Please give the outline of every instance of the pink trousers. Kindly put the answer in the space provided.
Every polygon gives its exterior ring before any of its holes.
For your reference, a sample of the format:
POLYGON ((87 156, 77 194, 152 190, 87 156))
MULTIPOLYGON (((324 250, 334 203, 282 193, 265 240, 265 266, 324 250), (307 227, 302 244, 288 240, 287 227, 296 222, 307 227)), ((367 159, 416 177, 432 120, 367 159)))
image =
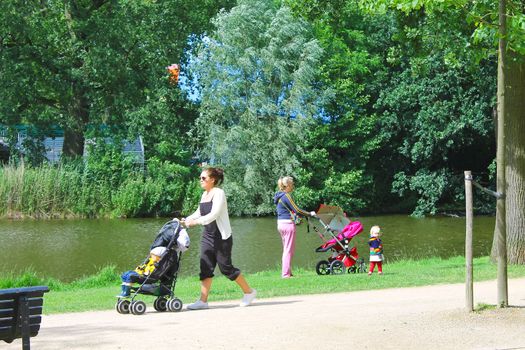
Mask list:
POLYGON ((292 276, 291 265, 295 249, 296 228, 294 223, 278 223, 278 230, 281 236, 282 240, 283 247, 282 260, 282 277, 285 278, 292 276))

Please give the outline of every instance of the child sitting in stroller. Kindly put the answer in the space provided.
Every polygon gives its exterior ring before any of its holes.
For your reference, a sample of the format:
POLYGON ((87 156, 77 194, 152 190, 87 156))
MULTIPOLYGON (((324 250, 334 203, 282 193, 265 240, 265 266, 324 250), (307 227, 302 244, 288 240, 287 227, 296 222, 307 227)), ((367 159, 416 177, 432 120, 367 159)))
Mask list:
MULTIPOLYGON (((147 259, 133 270, 126 271, 121 276, 122 281, 121 292, 117 297, 120 298, 125 298, 130 296, 131 290, 133 283, 142 283, 152 275, 159 265, 162 258, 169 253, 168 248, 172 248, 175 254, 181 253, 185 251, 189 248, 190 242, 189 236, 186 230, 182 228, 179 221, 177 219, 167 223, 162 227, 150 248, 150 253, 147 259)), ((175 269, 173 272, 177 272, 175 269)))
POLYGON ((122 276, 122 291, 117 300, 115 307, 117 312, 121 314, 128 314, 141 315, 145 313, 146 309, 146 303, 142 300, 136 300, 137 295, 147 295, 156 297, 153 305, 156 311, 171 311, 176 312, 181 310, 183 305, 181 300, 175 297, 174 292, 182 253, 188 249, 190 244, 190 239, 185 229, 183 229, 179 220, 173 219, 163 225, 150 248, 150 252, 143 264, 139 266, 134 270, 125 272, 122 276), (137 282, 137 286, 132 284, 137 282))
POLYGON ((130 296, 130 291, 131 287, 134 282, 138 282, 142 277, 151 275, 155 269, 157 264, 160 260, 162 256, 166 251, 166 247, 159 246, 152 249, 150 252, 148 261, 138 266, 133 270, 125 271, 121 276, 122 282, 121 289, 122 287, 121 293, 116 297, 122 298, 130 296))

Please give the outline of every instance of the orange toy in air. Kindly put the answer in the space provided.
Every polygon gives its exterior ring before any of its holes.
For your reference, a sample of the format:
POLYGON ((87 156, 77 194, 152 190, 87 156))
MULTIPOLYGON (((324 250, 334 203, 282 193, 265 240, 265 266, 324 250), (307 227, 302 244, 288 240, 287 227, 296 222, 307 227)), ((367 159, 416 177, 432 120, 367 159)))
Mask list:
POLYGON ((169 75, 169 80, 171 84, 177 84, 179 76, 180 68, 178 64, 173 64, 167 67, 167 68, 169 75))

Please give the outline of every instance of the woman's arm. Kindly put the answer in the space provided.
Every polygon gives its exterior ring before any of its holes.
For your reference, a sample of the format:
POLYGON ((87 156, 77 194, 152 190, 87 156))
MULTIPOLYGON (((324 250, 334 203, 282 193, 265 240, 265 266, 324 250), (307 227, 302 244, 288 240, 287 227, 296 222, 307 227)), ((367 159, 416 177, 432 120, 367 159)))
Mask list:
POLYGON ((294 211, 298 214, 304 216, 312 216, 312 212, 308 212, 298 207, 289 193, 287 193, 283 199, 285 200, 287 205, 289 205, 289 209, 293 210, 294 211))

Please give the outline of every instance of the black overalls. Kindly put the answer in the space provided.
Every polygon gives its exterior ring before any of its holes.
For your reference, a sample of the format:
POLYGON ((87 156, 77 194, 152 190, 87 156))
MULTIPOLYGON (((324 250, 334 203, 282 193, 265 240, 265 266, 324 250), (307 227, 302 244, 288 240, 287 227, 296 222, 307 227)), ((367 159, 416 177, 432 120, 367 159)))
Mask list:
MULTIPOLYGON (((233 281, 240 275, 241 271, 233 266, 231 256, 233 241, 232 236, 225 240, 222 239, 221 233, 218 228, 216 221, 214 221, 204 226, 201 243, 200 266, 200 280, 213 277, 216 265, 218 264, 221 273, 229 279, 233 281)), ((213 201, 208 202, 200 202, 200 212, 201 216, 207 215, 211 212, 213 201)))

